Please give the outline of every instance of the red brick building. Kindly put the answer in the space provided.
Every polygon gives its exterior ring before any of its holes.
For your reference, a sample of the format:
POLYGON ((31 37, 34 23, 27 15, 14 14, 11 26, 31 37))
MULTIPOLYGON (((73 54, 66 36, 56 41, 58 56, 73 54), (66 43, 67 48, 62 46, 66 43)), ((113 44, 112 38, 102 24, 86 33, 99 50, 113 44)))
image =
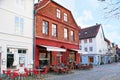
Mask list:
POLYGON ((35 13, 36 11, 35 20, 35 26, 36 24, 35 33, 35 42, 36 46, 35 51, 35 61, 34 65, 35 67, 41 65, 56 65, 58 63, 65 63, 65 64, 71 60, 77 62, 75 63, 79 63, 80 61, 80 55, 77 50, 78 50, 79 46, 79 35, 78 37, 79 30, 80 30, 73 17, 71 11, 70 11, 64 7, 60 5, 52 0, 44 0, 37 4, 35 4, 35 13))

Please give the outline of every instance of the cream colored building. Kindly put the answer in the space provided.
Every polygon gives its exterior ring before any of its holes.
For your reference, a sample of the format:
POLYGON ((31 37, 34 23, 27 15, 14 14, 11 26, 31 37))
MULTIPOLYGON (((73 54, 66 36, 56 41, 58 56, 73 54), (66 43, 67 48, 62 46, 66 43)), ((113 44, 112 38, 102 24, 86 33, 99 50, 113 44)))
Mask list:
POLYGON ((0 0, 0 64, 1 72, 4 69, 11 68, 15 68, 19 67, 19 64, 23 63, 25 67, 31 67, 29 66, 33 64, 33 9, 34 5, 33 1, 35 0, 0 0))

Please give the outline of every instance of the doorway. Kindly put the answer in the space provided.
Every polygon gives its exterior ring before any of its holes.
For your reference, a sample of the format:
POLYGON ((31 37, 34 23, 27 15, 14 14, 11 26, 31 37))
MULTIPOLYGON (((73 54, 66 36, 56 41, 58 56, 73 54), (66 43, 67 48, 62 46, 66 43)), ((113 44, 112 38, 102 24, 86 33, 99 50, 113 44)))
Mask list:
POLYGON ((89 56, 89 63, 93 63, 94 59, 93 56, 89 56))
POLYGON ((13 67, 14 55, 15 54, 7 54, 7 68, 12 68, 13 67))

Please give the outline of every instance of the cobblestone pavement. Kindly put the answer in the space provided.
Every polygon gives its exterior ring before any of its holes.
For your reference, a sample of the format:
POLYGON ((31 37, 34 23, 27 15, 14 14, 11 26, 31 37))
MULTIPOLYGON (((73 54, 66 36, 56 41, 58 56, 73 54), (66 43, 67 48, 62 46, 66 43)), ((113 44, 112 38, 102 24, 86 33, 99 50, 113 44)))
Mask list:
POLYGON ((120 80, 120 63, 114 63, 112 64, 107 64, 98 66, 94 66, 94 68, 89 70, 76 70, 72 73, 66 74, 49 74, 47 78, 44 79, 47 80, 120 80))

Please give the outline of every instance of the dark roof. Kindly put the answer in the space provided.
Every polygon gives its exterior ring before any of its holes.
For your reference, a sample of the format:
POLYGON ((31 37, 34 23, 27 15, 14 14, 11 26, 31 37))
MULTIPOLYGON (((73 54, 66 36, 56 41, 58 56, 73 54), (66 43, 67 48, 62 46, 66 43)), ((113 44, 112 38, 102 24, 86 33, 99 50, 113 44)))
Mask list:
POLYGON ((110 44, 110 40, 109 40, 106 38, 103 39, 110 44))
POLYGON ((96 25, 85 28, 81 29, 79 33, 79 38, 82 39, 92 38, 96 37, 97 34, 101 25, 102 24, 96 24, 96 25))

